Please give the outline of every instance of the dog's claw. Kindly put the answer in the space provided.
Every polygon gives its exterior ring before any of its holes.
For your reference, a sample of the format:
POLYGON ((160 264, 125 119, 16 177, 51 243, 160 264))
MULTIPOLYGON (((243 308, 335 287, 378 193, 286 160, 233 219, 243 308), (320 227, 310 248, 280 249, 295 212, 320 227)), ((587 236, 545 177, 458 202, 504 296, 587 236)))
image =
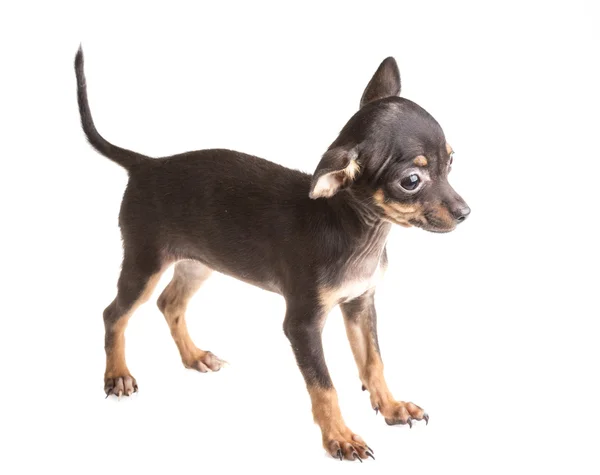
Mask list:
POLYGON ((367 445, 368 446, 366 446, 368 450, 374 454, 374 450, 367 445))
POLYGON ((379 409, 377 406, 374 410, 375 410, 376 415, 378 415, 379 409))
POLYGON ((407 424, 410 426, 411 430, 413 426, 412 422, 412 419, 410 417, 407 420, 407 424))
POLYGON ((343 455, 341 449, 338 449, 337 452, 336 456, 338 457, 340 461, 343 461, 343 455))
POLYGON ((364 385, 362 385, 362 391, 365 391, 366 390, 366 386, 364 385))
POLYGON ((370 457, 374 460, 375 460, 375 458, 371 452, 370 451, 366 451, 366 455, 370 457))
POLYGON ((427 425, 428 425, 429 419, 429 417, 427 413, 425 413, 422 418, 425 420, 426 424, 427 425))
POLYGON ((354 460, 358 459, 362 464, 362 459, 360 457, 357 452, 353 451, 352 455, 354 460))

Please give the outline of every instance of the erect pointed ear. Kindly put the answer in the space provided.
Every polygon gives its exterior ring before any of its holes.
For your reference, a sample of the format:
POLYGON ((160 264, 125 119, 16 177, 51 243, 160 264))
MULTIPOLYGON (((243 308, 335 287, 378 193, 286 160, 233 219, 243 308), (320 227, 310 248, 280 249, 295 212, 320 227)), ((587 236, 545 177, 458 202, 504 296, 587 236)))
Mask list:
POLYGON ((336 147, 327 151, 322 158, 313 175, 309 197, 313 199, 322 198, 328 198, 332 196, 340 190, 348 186, 353 182, 360 172, 360 167, 357 161, 358 153, 355 148, 336 147))
POLYGON ((399 70, 396 62, 393 57, 388 57, 382 62, 367 86, 361 99, 360 108, 371 102, 384 98, 392 96, 397 96, 400 94, 401 84, 399 70))

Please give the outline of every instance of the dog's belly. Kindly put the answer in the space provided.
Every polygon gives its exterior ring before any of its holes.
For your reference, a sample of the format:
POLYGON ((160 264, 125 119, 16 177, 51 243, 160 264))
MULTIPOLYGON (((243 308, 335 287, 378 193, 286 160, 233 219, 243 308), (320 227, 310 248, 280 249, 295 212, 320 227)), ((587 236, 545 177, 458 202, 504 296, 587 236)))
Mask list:
POLYGON ((264 263, 253 265, 246 261, 242 267, 239 260, 231 259, 230 256, 210 253, 208 248, 186 246, 188 251, 184 253, 185 257, 202 263, 215 271, 246 283, 271 292, 282 294, 282 289, 280 281, 276 275, 271 271, 272 267, 264 263))
POLYGON ((229 272, 225 269, 215 268, 216 271, 229 276, 246 283, 260 288, 264 290, 280 294, 282 294, 282 289, 278 282, 274 280, 267 280, 269 279, 259 280, 253 279, 252 277, 242 276, 238 274, 233 272, 229 272))

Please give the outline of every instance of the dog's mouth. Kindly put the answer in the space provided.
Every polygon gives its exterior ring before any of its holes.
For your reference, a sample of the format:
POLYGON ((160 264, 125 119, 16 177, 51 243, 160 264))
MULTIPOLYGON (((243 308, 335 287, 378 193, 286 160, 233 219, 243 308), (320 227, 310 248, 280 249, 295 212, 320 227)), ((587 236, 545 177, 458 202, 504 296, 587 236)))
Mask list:
POLYGON ((416 219, 402 220, 397 219, 388 215, 384 218, 392 223, 406 228, 417 227, 426 231, 436 233, 447 233, 456 229, 456 224, 449 225, 439 221, 434 218, 426 219, 424 216, 416 219))
POLYGON ((410 220, 409 224, 413 226, 418 227, 426 231, 436 233, 448 233, 456 229, 455 223, 449 226, 445 223, 436 222, 436 219, 423 219, 421 220, 410 220))

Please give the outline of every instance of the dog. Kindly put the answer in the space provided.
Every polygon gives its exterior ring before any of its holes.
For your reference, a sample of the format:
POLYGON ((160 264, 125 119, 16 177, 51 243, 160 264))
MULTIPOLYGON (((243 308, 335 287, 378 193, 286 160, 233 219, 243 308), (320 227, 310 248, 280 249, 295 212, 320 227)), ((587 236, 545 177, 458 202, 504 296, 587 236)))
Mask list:
POLYGON ((400 96, 400 74, 395 60, 390 56, 381 63, 363 93, 358 111, 352 116, 320 160, 312 176, 254 156, 223 149, 194 151, 163 158, 151 158, 109 143, 96 130, 88 102, 82 47, 75 56, 78 102, 83 130, 93 148, 127 170, 129 177, 119 216, 124 252, 117 296, 104 311, 106 364, 105 395, 128 396, 137 391, 137 383, 126 365, 124 332, 130 317, 140 305, 149 299, 164 269, 174 264, 174 276, 158 299, 158 306, 166 318, 185 367, 203 372, 219 370, 225 362, 212 353, 198 348, 188 334, 185 317, 188 301, 214 270, 284 296, 287 306, 282 330, 288 338, 310 395, 314 420, 321 427, 323 447, 333 458, 361 461, 374 455, 364 440, 345 425, 322 349, 322 330, 328 313, 339 304, 364 391, 369 390, 372 409, 382 414, 387 424, 408 424, 429 418, 422 407, 394 399, 386 383, 378 344, 374 298, 377 283, 387 268, 386 240, 392 224, 418 227, 431 232, 449 232, 466 219, 471 209, 447 182, 454 155, 437 120, 418 105, 400 96))

